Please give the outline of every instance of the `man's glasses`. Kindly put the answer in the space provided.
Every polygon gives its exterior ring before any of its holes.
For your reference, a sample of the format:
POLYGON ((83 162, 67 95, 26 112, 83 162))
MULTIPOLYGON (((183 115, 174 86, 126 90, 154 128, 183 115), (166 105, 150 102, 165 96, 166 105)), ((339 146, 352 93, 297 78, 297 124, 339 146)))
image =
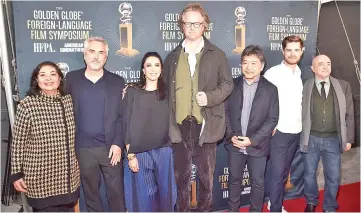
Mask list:
POLYGON ((202 24, 201 22, 183 22, 184 25, 188 28, 189 28, 193 25, 195 28, 199 28, 202 24))

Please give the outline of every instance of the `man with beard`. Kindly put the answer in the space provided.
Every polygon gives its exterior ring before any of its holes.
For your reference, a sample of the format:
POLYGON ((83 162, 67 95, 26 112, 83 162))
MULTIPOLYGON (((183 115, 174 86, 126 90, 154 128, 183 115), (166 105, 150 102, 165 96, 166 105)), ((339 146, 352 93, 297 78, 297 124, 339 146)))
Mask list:
POLYGON ((270 145, 270 166, 271 171, 270 190, 270 212, 285 212, 282 206, 284 193, 285 181, 289 171, 299 140, 302 129, 302 94, 303 86, 301 78, 301 71, 297 64, 300 60, 304 50, 303 41, 298 37, 293 35, 285 38, 282 43, 282 51, 284 59, 282 63, 271 68, 265 73, 264 77, 276 86, 278 90, 279 100, 279 118, 278 123, 272 134, 270 145))
POLYGON ((85 68, 75 71, 69 72, 66 77, 66 83, 67 91, 71 94, 73 101, 76 124, 76 139, 75 144, 77 157, 79 161, 81 181, 84 194, 86 207, 89 212, 101 212, 103 211, 99 187, 101 183, 101 172, 104 178, 110 211, 115 212, 125 212, 125 207, 123 177, 123 165, 121 157, 121 152, 124 146, 122 127, 122 93, 125 83, 123 78, 104 69, 104 65, 107 59, 109 48, 107 43, 102 37, 93 37, 88 39, 84 43, 84 60, 86 64, 85 68))

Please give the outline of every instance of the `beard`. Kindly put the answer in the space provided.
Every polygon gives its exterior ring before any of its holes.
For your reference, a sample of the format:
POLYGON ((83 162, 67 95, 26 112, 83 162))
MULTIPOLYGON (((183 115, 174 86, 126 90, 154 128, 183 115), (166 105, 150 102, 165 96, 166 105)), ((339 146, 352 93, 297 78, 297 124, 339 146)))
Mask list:
POLYGON ((90 69, 91 70, 95 71, 100 70, 103 66, 104 65, 99 62, 90 62, 88 66, 90 69))
POLYGON ((285 60, 287 64, 293 65, 297 64, 300 60, 300 57, 291 57, 293 58, 288 57, 288 58, 283 59, 285 60))

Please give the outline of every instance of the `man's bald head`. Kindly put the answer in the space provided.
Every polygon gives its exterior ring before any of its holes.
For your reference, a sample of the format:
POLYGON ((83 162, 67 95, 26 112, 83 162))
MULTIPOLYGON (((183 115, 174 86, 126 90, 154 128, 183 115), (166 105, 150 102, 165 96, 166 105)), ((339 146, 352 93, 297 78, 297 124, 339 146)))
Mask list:
POLYGON ((329 77, 331 72, 331 61, 329 57, 325 55, 318 55, 313 59, 311 68, 315 75, 319 80, 323 80, 329 77))
POLYGON ((327 60, 331 61, 329 57, 325 55, 322 54, 322 55, 315 56, 313 60, 312 61, 312 65, 313 65, 319 61, 320 60, 327 60))

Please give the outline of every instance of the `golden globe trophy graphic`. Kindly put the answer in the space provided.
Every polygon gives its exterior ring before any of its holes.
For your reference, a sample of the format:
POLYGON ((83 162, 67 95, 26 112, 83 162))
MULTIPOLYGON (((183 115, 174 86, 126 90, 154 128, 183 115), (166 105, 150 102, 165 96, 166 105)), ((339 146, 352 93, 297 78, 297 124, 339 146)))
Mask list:
POLYGON ((285 183, 285 187, 286 191, 291 191, 294 187, 294 186, 291 182, 291 176, 290 178, 291 173, 289 172, 286 184, 285 183))
POLYGON ((196 167, 193 163, 191 166, 191 195, 190 208, 192 209, 196 209, 197 207, 197 192, 196 175, 196 167))
POLYGON ((237 26, 235 26, 235 40, 236 48, 232 50, 232 53, 239 55, 241 55, 241 54, 245 47, 245 29, 246 31, 245 21, 244 17, 246 16, 246 12, 245 8, 241 7, 237 7, 235 11, 235 16, 237 17, 236 24, 237 22, 237 26))
POLYGON ((57 65, 63 74, 65 78, 66 74, 69 72, 69 67, 67 63, 63 62, 59 62, 55 65, 57 65))
POLYGON ((129 15, 132 13, 132 7, 130 3, 126 3, 125 2, 121 3, 118 9, 121 15, 120 19, 121 23, 119 24, 120 40, 120 49, 116 51, 116 54, 131 57, 133 57, 141 53, 137 50, 132 48, 132 27, 131 18, 133 18, 129 15))

